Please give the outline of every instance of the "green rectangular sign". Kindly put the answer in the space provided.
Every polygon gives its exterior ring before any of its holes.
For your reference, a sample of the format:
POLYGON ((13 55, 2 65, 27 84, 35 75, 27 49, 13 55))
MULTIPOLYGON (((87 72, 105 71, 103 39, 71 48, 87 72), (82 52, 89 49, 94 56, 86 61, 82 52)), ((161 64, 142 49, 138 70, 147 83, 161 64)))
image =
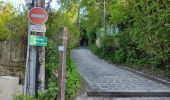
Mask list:
POLYGON ((39 36, 31 35, 29 40, 29 44, 35 46, 47 46, 47 38, 44 36, 39 36))

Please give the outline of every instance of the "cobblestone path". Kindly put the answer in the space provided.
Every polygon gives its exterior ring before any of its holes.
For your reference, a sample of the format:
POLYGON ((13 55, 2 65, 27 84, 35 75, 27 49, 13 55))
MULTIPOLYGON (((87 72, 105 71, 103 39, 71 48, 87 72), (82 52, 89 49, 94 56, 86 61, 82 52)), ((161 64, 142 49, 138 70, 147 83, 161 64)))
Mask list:
MULTIPOLYGON (((154 81, 141 76, 135 74, 126 70, 121 69, 104 61, 100 59, 89 51, 88 49, 82 48, 78 48, 80 49, 76 49, 72 50, 72 57, 76 62, 78 64, 78 68, 81 75, 85 80, 88 84, 91 90, 91 91, 110 92, 170 92, 170 86, 168 86, 158 83, 154 81)), ((137 99, 144 100, 170 100, 170 98, 166 98, 162 97, 164 98, 133 98, 120 99, 122 100, 139 100, 137 99)), ((112 100, 112 99, 88 99, 82 98, 78 100, 112 100)), ((120 98, 116 99, 113 98, 113 100, 119 100, 120 98)))

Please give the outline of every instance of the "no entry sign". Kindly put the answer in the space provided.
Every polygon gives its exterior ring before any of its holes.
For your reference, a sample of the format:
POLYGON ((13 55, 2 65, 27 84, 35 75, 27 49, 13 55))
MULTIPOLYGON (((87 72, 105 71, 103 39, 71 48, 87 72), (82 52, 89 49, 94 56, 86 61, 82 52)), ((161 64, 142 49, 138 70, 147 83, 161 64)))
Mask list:
POLYGON ((47 21, 48 17, 48 14, 47 13, 43 8, 39 7, 35 7, 31 9, 30 10, 28 14, 29 21, 34 24, 40 24, 38 25, 43 24, 47 21))

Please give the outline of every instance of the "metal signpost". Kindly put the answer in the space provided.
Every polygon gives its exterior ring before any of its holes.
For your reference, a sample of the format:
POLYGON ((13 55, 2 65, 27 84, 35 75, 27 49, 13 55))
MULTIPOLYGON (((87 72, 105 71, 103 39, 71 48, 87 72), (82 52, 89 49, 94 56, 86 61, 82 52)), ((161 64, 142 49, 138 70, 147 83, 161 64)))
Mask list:
MULTIPOLYGON (((37 85, 38 83, 38 77, 37 72, 39 72, 39 55, 38 51, 39 52, 37 48, 42 47, 40 48, 44 48, 44 46, 47 46, 47 38, 44 36, 38 36, 36 35, 40 33, 41 31, 43 35, 45 31, 46 33, 46 28, 44 24, 47 20, 48 19, 48 15, 46 11, 43 8, 39 7, 34 7, 34 1, 34 0, 32 2, 32 6, 33 8, 30 9, 28 15, 29 23, 28 40, 27 54, 26 63, 25 83, 24 86, 24 95, 29 95, 34 96, 37 91, 38 87, 37 85), (38 31, 39 33, 37 33, 38 31)), ((43 84, 42 86, 44 86, 43 84)))
MULTIPOLYGON (((32 7, 34 8, 31 8, 28 14, 29 22, 28 41, 27 53, 26 64, 25 80, 24 89, 24 95, 31 96, 35 96, 35 95, 38 91, 42 91, 44 90, 45 78, 45 46, 47 46, 47 39, 45 36, 46 28, 44 23, 46 22, 48 18, 48 14, 47 13, 43 8, 45 4, 45 0, 37 0, 37 4, 36 5, 40 7, 34 7, 34 0, 32 0, 32 7)), ((59 89, 56 100, 64 100, 65 98, 65 87, 66 69, 66 57, 67 39, 67 32, 68 32, 66 27, 60 29, 60 34, 59 41, 60 45, 58 49, 59 53, 59 58, 58 77, 58 85, 59 89)))

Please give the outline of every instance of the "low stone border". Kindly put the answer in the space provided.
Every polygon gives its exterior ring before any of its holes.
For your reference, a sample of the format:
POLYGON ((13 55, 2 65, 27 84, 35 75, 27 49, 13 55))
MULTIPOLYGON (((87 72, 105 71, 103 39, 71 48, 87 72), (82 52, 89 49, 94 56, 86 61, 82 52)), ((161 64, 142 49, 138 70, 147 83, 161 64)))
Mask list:
POLYGON ((131 72, 144 77, 152 80, 162 84, 165 85, 170 86, 170 81, 156 77, 153 76, 142 72, 140 72, 131 68, 119 65, 114 64, 104 59, 99 58, 99 57, 92 52, 92 54, 93 54, 97 57, 102 61, 106 62, 114 66, 115 67, 121 68, 122 69, 127 70, 131 72))
POLYGON ((87 96, 92 97, 170 97, 170 92, 87 92, 87 96))
MULTIPOLYGON (((131 68, 129 68, 124 66, 120 66, 117 68, 119 68, 130 71, 131 72, 139 75, 144 77, 155 81, 164 85, 170 86, 170 81, 165 80, 160 78, 155 77, 142 72, 140 72, 131 68)), ((114 65, 115 67, 118 65, 114 65)), ((112 65, 113 65, 113 64, 112 63, 112 65)))

